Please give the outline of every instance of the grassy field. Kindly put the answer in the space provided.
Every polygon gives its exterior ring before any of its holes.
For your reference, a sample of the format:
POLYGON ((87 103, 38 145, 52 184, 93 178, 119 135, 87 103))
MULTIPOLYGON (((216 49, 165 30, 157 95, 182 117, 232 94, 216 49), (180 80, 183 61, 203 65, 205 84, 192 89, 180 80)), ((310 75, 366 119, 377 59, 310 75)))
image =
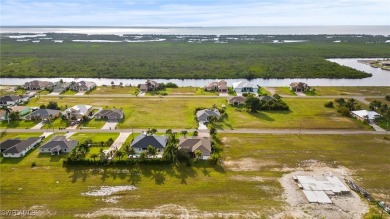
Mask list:
POLYGON ((390 151, 389 142, 381 136, 365 135, 358 136, 308 135, 299 136, 293 135, 263 135, 241 134, 224 134, 220 136, 224 148, 223 157, 226 162, 236 162, 238 168, 220 167, 200 163, 189 166, 161 166, 95 167, 62 167, 62 156, 46 156, 38 155, 36 149, 18 163, 2 162, 0 166, 2 177, 0 177, 2 209, 28 209, 34 206, 41 206, 39 211, 44 213, 42 217, 48 212, 58 218, 68 218, 80 213, 90 213, 101 208, 114 208, 135 209, 151 211, 157 207, 169 204, 174 204, 189 209, 197 209, 201 211, 224 212, 238 212, 242 213, 253 212, 266 217, 281 211, 285 205, 281 198, 282 190, 278 180, 290 168, 298 168, 302 161, 313 159, 335 167, 339 165, 345 166, 351 170, 353 179, 374 195, 381 193, 390 193, 390 183, 382 177, 390 175, 389 158, 390 151), (106 203, 102 197, 88 197, 81 194, 95 188, 110 185, 135 185, 138 189, 131 191, 120 192, 112 196, 117 197, 118 203, 106 203), (251 161, 249 169, 245 169, 245 159, 251 161), (36 162, 37 167, 31 168, 31 162, 36 162), (259 178, 263 180, 253 180, 259 178))
POLYGON ((281 95, 296 96, 296 94, 288 87, 275 87, 275 93, 281 95))
MULTIPOLYGON (((210 107, 214 104, 220 107, 223 104, 227 105, 227 99, 225 98, 167 98, 162 97, 150 98, 103 98, 79 97, 75 98, 71 97, 66 97, 62 98, 46 96, 30 101, 30 105, 39 105, 51 101, 56 101, 61 105, 72 105, 81 103, 104 107, 114 105, 118 108, 123 108, 125 115, 125 120, 118 125, 117 128, 161 128, 165 129, 170 128, 180 128, 187 129, 196 128, 197 124, 194 119, 194 109, 197 107, 210 107)), ((253 114, 243 111, 237 111, 235 107, 227 106, 228 117, 222 128, 228 129, 235 128, 297 128, 336 129, 367 129, 368 127, 356 120, 340 116, 335 109, 324 108, 323 104, 328 100, 324 99, 301 99, 297 98, 291 99, 286 98, 285 101, 290 107, 290 111, 264 111, 253 114)))
POLYGON ((109 138, 113 138, 114 142, 119 135, 119 133, 76 133, 70 137, 70 139, 75 140, 77 140, 82 143, 83 142, 90 139, 94 142, 98 142, 99 143, 102 141, 106 142, 109 138))
POLYGON ((235 110, 240 108, 228 106, 227 108, 227 112, 229 116, 229 120, 230 124, 225 124, 226 129, 231 127, 236 128, 291 128, 300 129, 298 128, 307 129, 369 129, 369 127, 357 120, 341 116, 335 109, 330 109, 323 106, 323 104, 328 100, 324 99, 311 99, 287 98, 283 100, 290 107, 290 111, 261 111, 257 113, 251 113, 243 111, 239 111, 235 110))
POLYGON ((73 95, 79 92, 72 90, 68 90, 61 94, 62 95, 73 95))
POLYGON ((9 121, 1 121, 0 123, 0 127, 1 129, 10 128, 18 128, 22 129, 34 127, 35 125, 39 123, 40 122, 35 121, 31 121, 22 120, 18 121, 10 121, 9 125, 8 122, 9 121))
POLYGON ((315 86, 316 92, 319 95, 325 96, 330 95, 346 95, 367 96, 384 96, 390 94, 390 86, 382 87, 370 87, 364 86, 358 87, 360 86, 348 87, 333 87, 315 86))
POLYGON ((130 86, 126 86, 122 87, 118 86, 112 87, 111 85, 109 86, 99 86, 88 94, 88 95, 105 94, 105 95, 110 94, 130 94, 134 95, 136 90, 138 89, 135 85, 131 87, 130 86))

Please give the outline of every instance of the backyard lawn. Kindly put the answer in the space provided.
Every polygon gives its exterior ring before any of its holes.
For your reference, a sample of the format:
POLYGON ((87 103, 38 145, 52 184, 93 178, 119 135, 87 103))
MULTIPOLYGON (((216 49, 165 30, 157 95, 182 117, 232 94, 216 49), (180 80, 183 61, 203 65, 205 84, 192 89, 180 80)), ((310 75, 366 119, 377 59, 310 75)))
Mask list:
POLYGON ((38 124, 40 122, 36 121, 30 121, 24 120, 21 120, 17 121, 10 121, 9 125, 8 122, 9 121, 1 121, 0 123, 0 127, 1 129, 10 128, 18 128, 22 129, 31 128, 38 124))

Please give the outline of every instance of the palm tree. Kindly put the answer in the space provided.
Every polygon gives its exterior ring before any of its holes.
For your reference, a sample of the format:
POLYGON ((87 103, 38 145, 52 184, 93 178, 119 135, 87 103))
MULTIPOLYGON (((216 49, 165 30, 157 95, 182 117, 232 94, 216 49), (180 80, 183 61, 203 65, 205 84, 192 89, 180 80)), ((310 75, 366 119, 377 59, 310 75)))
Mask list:
POLYGON ((98 156, 98 154, 94 153, 95 154, 91 154, 90 157, 95 161, 98 156))
POLYGON ((123 87, 123 83, 121 81, 119 85, 121 86, 119 87, 123 87))
POLYGON ((147 154, 150 156, 154 157, 156 155, 157 151, 158 150, 154 147, 150 145, 147 147, 147 154))
POLYGON ((193 136, 198 136, 198 131, 195 130, 193 133, 193 136))
POLYGON ((172 129, 167 129, 166 132, 167 136, 168 135, 172 134, 172 129))
POLYGON ((5 116, 7 119, 9 125, 10 122, 10 116, 9 116, 11 112, 11 110, 6 106, 2 106, 2 109, 5 110, 6 113, 5 116))
POLYGON ((203 153, 199 150, 195 150, 195 152, 194 152, 197 160, 199 160, 201 158, 202 154, 203 153))
POLYGON ((115 86, 113 80, 111 83, 112 87, 114 87, 115 86))
POLYGON ((188 133, 188 131, 186 130, 182 130, 181 133, 185 138, 188 133))
POLYGON ((124 155, 125 154, 121 151, 118 151, 115 156, 120 160, 121 160, 124 155))
POLYGON ((172 161, 173 163, 176 162, 176 157, 178 150, 177 145, 172 143, 170 143, 165 147, 163 157, 166 160, 172 161))
POLYGON ((133 157, 136 153, 133 147, 132 148, 130 144, 129 144, 125 146, 125 149, 126 153, 128 156, 129 157, 133 158, 133 157))

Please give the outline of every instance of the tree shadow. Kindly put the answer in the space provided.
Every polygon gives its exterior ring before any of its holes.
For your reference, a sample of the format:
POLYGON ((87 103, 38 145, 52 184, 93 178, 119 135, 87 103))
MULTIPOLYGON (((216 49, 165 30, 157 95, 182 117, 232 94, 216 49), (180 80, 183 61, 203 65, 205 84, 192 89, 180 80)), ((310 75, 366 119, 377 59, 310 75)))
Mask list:
POLYGON ((265 114, 261 112, 257 112, 253 113, 254 112, 248 112, 248 114, 258 119, 264 120, 267 121, 274 121, 274 119, 265 114))
POLYGON ((72 183, 74 183, 80 180, 83 182, 85 182, 87 178, 89 170, 84 167, 67 167, 66 169, 67 173, 70 173, 69 178, 70 178, 72 183))
POLYGON ((181 184, 187 184, 187 179, 190 177, 196 177, 197 175, 195 171, 192 166, 190 166, 183 164, 178 164, 175 166, 176 174, 176 178, 181 179, 181 184))
POLYGON ((152 171, 152 178, 154 178, 155 184, 160 185, 164 184, 165 182, 165 178, 166 180, 165 176, 164 171, 152 171))

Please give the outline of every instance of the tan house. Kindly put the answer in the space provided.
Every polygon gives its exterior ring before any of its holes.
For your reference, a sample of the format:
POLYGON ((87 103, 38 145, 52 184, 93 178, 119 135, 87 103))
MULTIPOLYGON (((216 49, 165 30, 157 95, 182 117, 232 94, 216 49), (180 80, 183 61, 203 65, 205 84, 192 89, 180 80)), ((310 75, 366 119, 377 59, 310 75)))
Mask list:
POLYGON ((303 92, 311 89, 310 86, 309 87, 306 83, 300 82, 294 82, 290 84, 290 89, 295 92, 303 92))
POLYGON ((211 82, 203 88, 207 91, 217 91, 221 93, 226 93, 228 92, 228 88, 227 83, 225 80, 218 80, 220 81, 215 81, 211 82))
POLYGON ((53 82, 46 81, 32 80, 34 81, 26 82, 23 86, 23 88, 27 90, 41 90, 53 88, 54 84, 53 82))
POLYGON ((160 88, 160 84, 155 81, 151 80, 148 79, 144 84, 139 84, 139 89, 140 87, 141 92, 145 92, 154 90, 158 90, 160 88))
POLYGON ((198 149, 201 153, 201 159, 207 159, 210 157, 211 153, 211 141, 210 137, 190 137, 192 138, 181 137, 179 140, 178 149, 187 151, 190 155, 192 157, 196 157, 195 153, 198 149))
POLYGON ((228 103, 231 105, 240 105, 245 104, 246 98, 247 97, 241 96, 236 96, 228 98, 228 103))

